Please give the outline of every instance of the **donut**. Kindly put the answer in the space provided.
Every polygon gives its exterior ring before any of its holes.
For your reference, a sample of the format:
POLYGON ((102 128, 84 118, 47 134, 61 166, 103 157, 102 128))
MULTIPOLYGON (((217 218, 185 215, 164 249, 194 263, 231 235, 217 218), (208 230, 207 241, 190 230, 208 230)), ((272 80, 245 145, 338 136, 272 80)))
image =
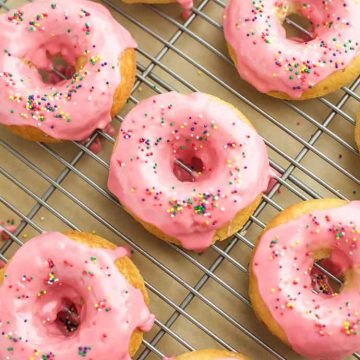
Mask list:
POLYGON ((301 1, 297 0, 230 0, 224 14, 224 32, 230 55, 234 62, 241 77, 261 92, 277 98, 299 100, 319 97, 335 91, 353 80, 360 72, 360 24, 358 20, 360 13, 360 3, 356 0, 334 0, 330 1, 314 0, 301 1), (310 36, 304 39, 287 37, 285 29, 282 25, 286 17, 294 13, 300 14, 311 23, 310 36))
POLYGON ((0 358, 14 360, 35 359, 63 360, 82 359, 111 360, 128 359, 135 354, 141 343, 143 331, 149 331, 155 318, 148 310, 148 295, 145 289, 144 282, 137 268, 128 257, 128 251, 124 248, 120 248, 100 237, 92 234, 72 232, 63 234, 54 232, 43 234, 30 240, 18 250, 14 257, 0 273, 0 358))
POLYGON ((186 249, 201 252, 215 242, 227 239, 242 227, 256 209, 269 182, 270 174, 269 160, 264 142, 246 117, 231 105, 209 95, 198 93, 183 95, 175 92, 171 92, 148 98, 132 109, 123 121, 111 158, 108 185, 110 192, 116 196, 127 211, 149 231, 161 239, 181 246, 186 249), (194 169, 192 176, 176 165, 177 160, 194 169))
POLYGON ((181 7, 182 7, 183 11, 182 15, 184 19, 187 19, 191 14, 193 7, 193 0, 122 0, 126 3, 131 4, 143 3, 148 4, 168 4, 177 2, 181 7))
POLYGON ((165 359, 172 360, 248 360, 248 358, 241 354, 233 352, 223 350, 211 349, 204 349, 206 350, 202 350, 194 351, 183 354, 176 357, 167 358, 165 359))
POLYGON ((360 291, 359 287, 360 275, 359 269, 360 261, 360 201, 349 202, 336 199, 323 199, 306 201, 288 208, 271 220, 258 240, 250 266, 250 277, 249 294, 255 313, 264 322, 271 332, 297 352, 306 358, 322 360, 336 360, 341 359, 360 349, 360 291), (326 275, 319 276, 319 271, 314 267, 314 263, 322 259, 327 259, 337 276, 343 274, 344 282, 339 291, 334 291, 324 279, 326 275), (320 280, 320 286, 314 286, 320 280))
POLYGON ((58 142, 66 140, 85 140, 97 129, 107 128, 112 118, 125 103, 129 96, 134 83, 136 66, 134 49, 136 45, 129 32, 113 19, 109 11, 101 5, 87 0, 37 0, 0 16, 0 123, 18 135, 28 140, 47 142, 58 142), (62 65, 70 79, 64 81, 61 77, 47 76, 56 65, 62 65))

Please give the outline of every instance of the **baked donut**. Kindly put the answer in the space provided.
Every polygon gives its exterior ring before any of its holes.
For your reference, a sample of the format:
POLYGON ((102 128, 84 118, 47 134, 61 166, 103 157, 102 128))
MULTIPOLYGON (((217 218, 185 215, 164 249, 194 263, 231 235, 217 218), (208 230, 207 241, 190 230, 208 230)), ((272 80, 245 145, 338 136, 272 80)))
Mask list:
POLYGON ((312 0, 305 1, 295 0, 254 0, 230 0, 224 14, 224 31, 230 54, 241 77, 261 92, 278 98, 299 100, 319 97, 335 91, 353 80, 360 72, 360 24, 358 20, 360 15, 360 3, 356 0, 334 0, 330 1, 312 0), (311 36, 305 39, 287 38, 283 24, 285 17, 293 13, 299 13, 311 22, 311 36))
POLYGON ((45 233, 27 242, 16 254, 7 266, 0 271, 0 358, 15 360, 33 359, 68 360, 84 358, 88 359, 105 360, 130 359, 140 346, 142 339, 142 332, 150 330, 154 320, 147 307, 148 297, 143 280, 137 268, 128 257, 128 250, 119 248, 101 237, 84 233, 71 232, 66 234, 56 233, 45 233))
POLYGON ((183 10, 183 18, 186 19, 190 16, 193 8, 193 0, 122 0, 126 3, 133 4, 139 3, 152 4, 168 4, 177 2, 182 8, 183 10))
POLYGON ((269 182, 270 168, 265 144, 249 121, 234 107, 214 97, 200 93, 184 95, 175 92, 171 92, 149 98, 133 108, 123 121, 111 159, 108 188, 119 200, 127 211, 147 229, 161 239, 180 245, 189 250, 202 251, 216 241, 226 239, 240 229, 256 209, 269 182), (194 169, 192 176, 180 167, 176 166, 177 160, 194 169))
POLYGON ((324 199, 307 201, 290 207, 283 211, 270 222, 258 240, 250 266, 250 296, 255 313, 267 326, 273 334, 292 347, 294 351, 308 358, 338 360, 360 349, 360 290, 359 286, 360 278, 360 201, 347 202, 335 199, 324 199), (328 290, 328 284, 321 279, 322 286, 314 287, 312 277, 314 262, 325 259, 344 276, 344 282, 339 293, 328 290), (314 292, 313 288, 319 291, 314 292))
POLYGON ((134 48, 136 44, 129 33, 113 19, 109 11, 101 5, 87 0, 37 0, 0 16, 0 123, 19 135, 31 141, 57 142, 64 140, 85 140, 97 129, 105 129, 129 97, 134 82, 136 68, 134 48), (55 62, 64 61, 70 77, 69 81, 59 78, 57 83, 48 82, 45 75, 51 71, 55 62))
POLYGON ((233 352, 226 351, 224 350, 210 349, 206 349, 204 350, 200 350, 186 353, 176 357, 170 358, 167 359, 174 360, 248 360, 248 358, 241 354, 233 352))

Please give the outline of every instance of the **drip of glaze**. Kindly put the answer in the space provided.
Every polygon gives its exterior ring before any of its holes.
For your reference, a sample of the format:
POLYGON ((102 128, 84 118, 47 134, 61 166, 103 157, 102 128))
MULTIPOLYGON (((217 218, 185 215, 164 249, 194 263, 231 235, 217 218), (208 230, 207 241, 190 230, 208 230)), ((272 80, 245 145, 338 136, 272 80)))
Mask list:
POLYGON ((54 358, 74 360, 89 352, 89 358, 100 360, 118 359, 131 360, 128 352, 131 336, 137 328, 147 332, 153 324, 154 317, 149 311, 141 291, 131 285, 119 271, 116 265, 116 260, 128 255, 128 250, 123 248, 107 249, 89 247, 74 241, 60 233, 45 233, 26 242, 17 252, 7 267, 3 282, 0 287, 0 320, 0 329, 3 334, 16 334, 16 339, 0 336, 0 359, 6 359, 9 354, 8 349, 11 345, 11 360, 21 360, 31 358, 35 352, 44 358, 49 354, 54 358))

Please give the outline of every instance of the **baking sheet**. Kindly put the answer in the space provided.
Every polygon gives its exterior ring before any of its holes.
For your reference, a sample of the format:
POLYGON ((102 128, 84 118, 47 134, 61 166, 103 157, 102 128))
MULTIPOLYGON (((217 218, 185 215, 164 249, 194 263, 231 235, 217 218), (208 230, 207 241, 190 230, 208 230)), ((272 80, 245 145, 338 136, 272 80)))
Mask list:
MULTIPOLYGON (((140 269, 148 285, 152 309, 158 320, 152 331, 145 336, 146 342, 138 352, 137 357, 155 359, 164 354, 169 356, 183 353, 189 348, 232 348, 244 353, 251 359, 266 359, 284 358, 294 360, 301 359, 268 332, 257 320, 247 302, 248 279, 246 271, 252 247, 264 224, 286 206, 313 197, 343 197, 357 200, 360 191, 359 182, 360 175, 359 156, 355 151, 353 136, 355 115, 359 105, 360 90, 355 83, 348 87, 355 93, 347 97, 345 88, 322 99, 300 102, 283 102, 258 93, 251 86, 240 80, 235 69, 229 61, 221 27, 223 6, 220 0, 197 1, 194 15, 186 23, 180 16, 180 9, 176 4, 160 6, 126 5, 117 0, 105 0, 106 4, 118 20, 131 31, 138 43, 138 79, 132 98, 120 115, 120 119, 138 101, 156 93, 174 89, 186 93, 197 90, 218 96, 240 108, 253 123, 267 142, 272 163, 284 177, 281 187, 269 195, 243 233, 235 239, 218 244, 202 255, 185 252, 162 242, 148 233, 123 211, 106 191, 107 167, 113 143, 99 134, 104 149, 96 156, 85 147, 74 143, 47 145, 26 142, 0 128, 0 220, 14 219, 18 226, 16 235, 20 241, 26 241, 40 231, 63 231, 75 228, 90 232, 95 232, 120 245, 128 244, 135 249, 133 259, 140 269), (256 338, 274 350, 274 355, 265 349, 256 338)), ((14 242, 2 243, 2 252, 8 259, 20 246, 14 242)), ((8 6, 14 7, 26 1, 7 1, 8 6)), ((119 119, 114 119, 114 126, 119 128, 119 119)))

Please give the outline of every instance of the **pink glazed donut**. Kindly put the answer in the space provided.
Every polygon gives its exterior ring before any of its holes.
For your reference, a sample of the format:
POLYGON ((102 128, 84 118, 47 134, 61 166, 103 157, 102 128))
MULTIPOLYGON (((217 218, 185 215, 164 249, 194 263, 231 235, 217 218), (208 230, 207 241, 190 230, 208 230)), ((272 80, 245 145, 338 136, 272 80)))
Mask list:
POLYGON ((250 266, 250 296, 254 310, 258 316, 276 336, 289 345, 297 352, 307 358, 319 360, 338 360, 360 350, 360 201, 349 202, 333 199, 307 201, 287 208, 270 222, 259 239, 250 266), (343 274, 344 282, 339 291, 333 290, 330 282, 326 280, 326 276, 314 267, 314 262, 326 259, 322 264, 338 276, 343 274))
POLYGON ((141 344, 142 332, 150 330, 154 320, 147 307, 148 297, 141 275, 128 256, 128 250, 118 247, 99 236, 83 233, 72 232, 67 234, 55 233, 46 233, 30 240, 19 249, 6 268, 0 271, 0 360, 76 360, 84 358, 88 360, 130 360, 141 344))
POLYGON ((114 116, 125 103, 130 94, 134 82, 136 69, 135 58, 135 42, 127 30, 118 23, 104 6, 88 0, 37 0, 0 16, 0 122, 18 135, 32 141, 57 142, 64 140, 85 140, 97 129, 106 129, 114 116), (47 80, 40 74, 51 70, 62 56, 68 79, 56 78, 53 73, 47 80))
POLYGON ((360 2, 355 0, 230 0, 224 14, 224 32, 231 56, 236 65, 241 77, 262 92, 276 97, 290 99, 306 99, 325 95, 338 89, 354 79, 360 72, 360 59, 359 55, 360 47, 360 2), (310 37, 302 39, 296 38, 287 38, 285 29, 282 25, 287 15, 298 12, 311 22, 310 37))
POLYGON ((161 239, 180 245, 189 250, 203 251, 216 241, 225 240, 243 226, 259 204, 263 193, 267 188, 270 176, 269 160, 264 142, 248 120, 234 107, 214 97, 200 93, 185 95, 172 92, 149 98, 141 102, 124 118, 111 160, 108 188, 117 197, 128 212, 132 215, 147 229, 161 239), (176 165, 176 160, 181 160, 183 164, 193 168, 193 177, 176 165))

